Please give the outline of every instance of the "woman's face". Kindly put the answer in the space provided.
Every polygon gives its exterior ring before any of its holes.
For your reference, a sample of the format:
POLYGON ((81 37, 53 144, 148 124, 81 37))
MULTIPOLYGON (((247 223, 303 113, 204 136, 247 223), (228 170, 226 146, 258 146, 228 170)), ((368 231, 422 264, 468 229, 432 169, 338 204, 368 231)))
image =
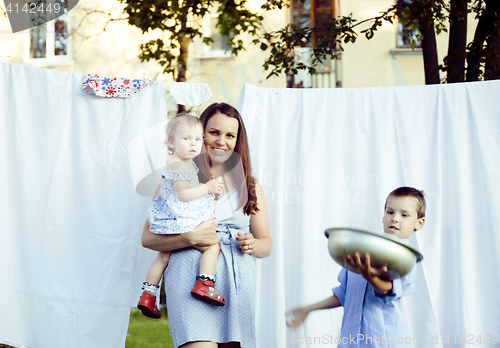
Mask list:
POLYGON ((205 128, 205 144, 213 165, 214 164, 220 164, 225 162, 231 155, 235 148, 238 134, 239 126, 238 120, 221 113, 215 113, 208 121, 205 128))

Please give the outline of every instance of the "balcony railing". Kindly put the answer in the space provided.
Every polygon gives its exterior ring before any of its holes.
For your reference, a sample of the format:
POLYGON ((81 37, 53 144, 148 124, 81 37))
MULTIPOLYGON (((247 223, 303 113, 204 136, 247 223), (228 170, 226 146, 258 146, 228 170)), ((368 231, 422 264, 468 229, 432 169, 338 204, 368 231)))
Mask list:
MULTIPOLYGON (((340 57, 334 58, 328 57, 323 64, 323 65, 316 67, 316 72, 310 75, 307 71, 301 70, 295 75, 291 74, 287 76, 287 87, 292 88, 339 88, 342 86, 341 79, 341 62, 340 57)), ((308 65, 310 60, 308 49, 297 50, 296 60, 308 65)))

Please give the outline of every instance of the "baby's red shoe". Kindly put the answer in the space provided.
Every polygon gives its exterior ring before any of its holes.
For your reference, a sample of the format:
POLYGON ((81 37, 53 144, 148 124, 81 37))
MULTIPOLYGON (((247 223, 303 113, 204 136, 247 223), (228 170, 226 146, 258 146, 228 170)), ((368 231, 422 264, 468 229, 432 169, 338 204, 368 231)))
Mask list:
POLYGON ((157 319, 161 318, 161 314, 159 310, 156 305, 156 296, 155 296, 150 293, 146 291, 144 291, 141 296, 140 300, 137 306, 137 308, 141 310, 142 314, 148 317, 155 319, 157 319))
POLYGON ((201 300, 207 303, 218 306, 225 306, 225 299, 215 290, 214 286, 214 282, 210 280, 203 280, 198 278, 192 290, 191 289, 191 294, 196 298, 201 300))

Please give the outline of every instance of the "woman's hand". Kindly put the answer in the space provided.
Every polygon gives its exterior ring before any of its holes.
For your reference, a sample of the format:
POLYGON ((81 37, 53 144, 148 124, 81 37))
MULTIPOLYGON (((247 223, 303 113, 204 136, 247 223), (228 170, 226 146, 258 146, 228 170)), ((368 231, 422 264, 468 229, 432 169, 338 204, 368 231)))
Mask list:
POLYGON ((191 246, 195 246, 202 247, 206 247, 219 243, 216 235, 215 218, 214 219, 205 221, 193 229, 192 231, 184 233, 183 236, 187 238, 191 246))
POLYGON ((181 234, 164 234, 166 235, 155 234, 149 231, 149 223, 147 219, 143 229, 141 240, 143 246, 156 251, 171 251, 193 246, 206 247, 219 243, 216 236, 215 219, 202 222, 202 223, 196 227, 192 231, 181 234))
POLYGON ((255 250, 255 244, 256 240, 253 235, 252 233, 246 233, 238 232, 237 241, 243 253, 248 254, 252 254, 255 250))

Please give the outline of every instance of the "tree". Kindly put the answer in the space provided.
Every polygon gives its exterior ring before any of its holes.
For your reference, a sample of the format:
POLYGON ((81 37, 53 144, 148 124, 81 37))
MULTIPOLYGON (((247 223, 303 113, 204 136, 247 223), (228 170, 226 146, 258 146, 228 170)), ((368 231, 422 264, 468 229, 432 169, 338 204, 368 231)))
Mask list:
MULTIPOLYGON (((140 28, 143 33, 153 30, 158 29, 168 36, 164 40, 159 38, 140 45, 140 52, 139 57, 141 61, 155 60, 164 68, 163 73, 172 75, 177 82, 186 82, 188 47, 194 38, 199 37, 207 45, 213 42, 213 38, 203 36, 202 23, 203 17, 210 14, 215 9, 218 14, 217 27, 223 37, 227 37, 227 43, 233 55, 237 55, 243 48, 243 41, 238 37, 244 33, 256 35, 263 19, 262 15, 249 11, 246 7, 246 0, 237 1, 231 0, 187 0, 183 1, 175 0, 119 0, 127 5, 124 10, 128 16, 128 21, 130 25, 140 28)), ((179 111, 183 111, 183 106, 179 106, 179 111)))
MULTIPOLYGON (((270 49, 270 56, 264 63, 264 68, 271 71, 268 76, 278 75, 283 72, 296 74, 299 69, 307 69, 311 74, 315 72, 315 66, 325 60, 328 55, 334 56, 343 51, 343 45, 356 42, 358 35, 357 28, 362 24, 370 23, 369 28, 359 31, 368 39, 372 39, 379 27, 385 22, 393 23, 396 18, 402 23, 407 34, 417 29, 419 33, 412 41, 413 46, 421 40, 426 84, 440 83, 439 71, 447 72, 445 82, 476 81, 480 79, 500 79, 500 0, 414 0, 412 1, 400 1, 379 15, 359 22, 350 15, 333 18, 321 27, 302 28, 293 22, 280 30, 265 34, 253 42, 265 51, 270 49), (311 65, 306 65, 293 59, 295 47, 305 47, 314 34, 322 38, 311 49, 311 65), (447 32, 449 36, 448 52, 442 65, 438 65, 436 39, 436 35, 447 32), (473 41, 467 45, 467 13, 474 13, 478 22, 473 41), (446 27, 449 22, 449 31, 446 27)), ((283 0, 280 6, 286 6, 283 0)))
MULTIPOLYGON (((393 23, 397 19, 402 24, 407 34, 418 32, 416 36, 408 35, 413 46, 420 40, 422 48, 426 84, 461 82, 500 78, 500 0, 400 0, 377 16, 359 21, 350 15, 333 18, 317 27, 301 27, 293 22, 275 32, 262 32, 262 21, 267 10, 288 8, 287 0, 268 0, 262 5, 263 15, 246 10, 247 1, 223 0, 119 0, 124 6, 125 17, 110 20, 127 20, 130 25, 137 27, 144 33, 153 30, 160 30, 165 34, 163 39, 151 40, 140 45, 139 60, 144 61, 154 60, 164 67, 163 73, 172 75, 177 82, 186 82, 188 46, 197 37, 202 39, 203 43, 208 44, 214 40, 204 36, 201 24, 203 17, 213 12, 218 14, 217 27, 222 37, 227 37, 227 44, 232 54, 236 55, 244 49, 241 34, 245 33, 257 37, 252 41, 270 54, 263 64, 264 68, 269 71, 268 78, 282 73, 295 74, 301 69, 314 73, 317 66, 330 56, 339 55, 343 50, 343 45, 354 44, 361 33, 369 40, 373 38, 379 28, 386 22, 393 23), (309 65, 295 60, 294 53, 297 47, 306 47, 314 35, 317 39, 311 50, 311 60, 309 65), (436 35, 447 33, 449 37, 448 51, 443 63, 439 66, 436 41, 436 35), (477 25, 472 42, 466 43, 468 13, 474 13, 477 25), (440 81, 440 71, 447 75, 444 80, 440 81), (369 27, 361 30, 362 25, 369 27)), ((179 111, 183 111, 183 107, 179 105, 179 111)))

